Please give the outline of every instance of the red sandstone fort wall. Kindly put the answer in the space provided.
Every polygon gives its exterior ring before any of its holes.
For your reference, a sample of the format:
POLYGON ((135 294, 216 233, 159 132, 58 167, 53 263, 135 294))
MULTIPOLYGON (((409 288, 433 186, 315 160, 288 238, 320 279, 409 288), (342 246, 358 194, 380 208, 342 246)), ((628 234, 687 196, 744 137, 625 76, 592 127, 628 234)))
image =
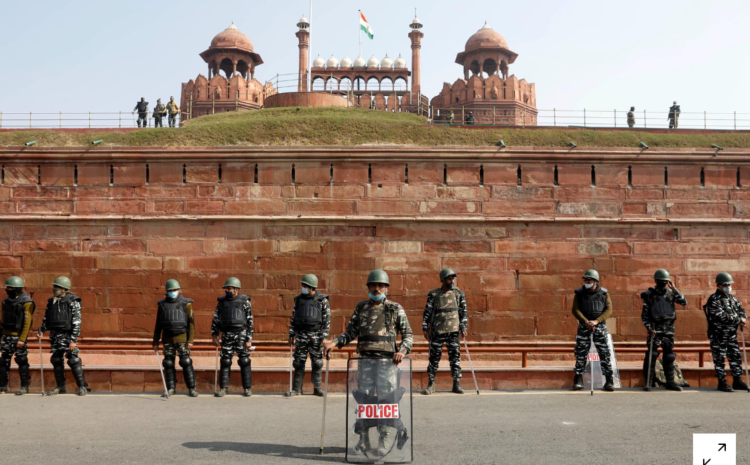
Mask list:
MULTIPOLYGON (((750 274, 750 152, 723 153, 716 158, 711 151, 561 150, 540 149, 388 148, 242 149, 0 150, 3 175, 0 194, 0 274, 21 274, 41 305, 56 275, 68 274, 84 302, 84 337, 149 337, 153 329, 155 304, 167 279, 176 278, 196 304, 199 338, 207 338, 216 297, 226 277, 237 276, 253 299, 257 340, 285 340, 291 307, 302 273, 315 272, 321 279, 321 290, 332 295, 333 332, 341 332, 356 302, 364 297, 366 273, 381 266, 391 274, 391 297, 403 304, 418 335, 426 291, 438 286, 437 271, 450 266, 459 272, 459 286, 468 293, 471 340, 573 340, 576 323, 570 314, 571 296, 585 268, 598 268, 616 309, 608 325, 616 340, 643 340, 639 293, 650 285, 655 268, 666 267, 690 302, 678 315, 678 339, 705 341, 705 321, 701 309, 717 271, 733 272, 739 297, 747 300, 750 274)), ((42 320, 38 310, 34 327, 42 320)))

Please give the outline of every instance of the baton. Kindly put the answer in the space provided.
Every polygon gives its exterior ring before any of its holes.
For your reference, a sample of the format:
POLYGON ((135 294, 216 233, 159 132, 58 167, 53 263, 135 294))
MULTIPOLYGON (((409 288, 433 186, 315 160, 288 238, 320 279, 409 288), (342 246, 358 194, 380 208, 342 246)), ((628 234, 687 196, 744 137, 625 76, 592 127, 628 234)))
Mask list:
MULTIPOLYGON (((591 376, 590 391, 590 395, 593 396, 594 394, 594 375, 593 362, 593 358, 589 361, 590 365, 591 376)), ((594 347, 594 339, 593 337, 594 333, 592 329, 591 336, 591 346, 589 347, 594 347)), ((591 353, 589 349, 589 354, 591 353)))
POLYGON ((746 346, 744 334, 744 328, 741 328, 741 333, 743 345, 743 352, 745 360, 745 368, 746 378, 748 385, 748 392, 750 392, 750 376, 748 368, 747 355, 746 350, 746 346))
POLYGON ((648 356, 648 360, 647 377, 645 391, 651 391, 651 369, 653 353, 653 346, 655 337, 655 333, 653 336, 650 336, 650 340, 648 356))
POLYGON ((320 454, 322 455, 324 451, 325 424, 326 413, 327 407, 327 400, 329 376, 330 353, 326 357, 325 383, 324 388, 323 414, 322 419, 322 423, 320 445, 320 454))
POLYGON ((473 367, 472 358, 471 360, 470 353, 468 347, 467 340, 466 342, 466 337, 464 337, 464 342, 465 348, 470 365, 471 370, 476 390, 478 396, 480 394, 476 377, 473 367))
MULTIPOLYGON (((45 396, 44 379, 43 362, 42 341, 42 337, 40 334, 38 338, 39 339, 40 355, 40 362, 41 380, 42 396, 45 396)), ((743 345, 744 343, 744 337, 743 339, 743 345)))
POLYGON ((170 398, 168 390, 166 384, 164 373, 160 358, 159 357, 158 350, 155 350, 155 355, 156 355, 159 368, 165 391, 165 396, 168 400, 170 398))

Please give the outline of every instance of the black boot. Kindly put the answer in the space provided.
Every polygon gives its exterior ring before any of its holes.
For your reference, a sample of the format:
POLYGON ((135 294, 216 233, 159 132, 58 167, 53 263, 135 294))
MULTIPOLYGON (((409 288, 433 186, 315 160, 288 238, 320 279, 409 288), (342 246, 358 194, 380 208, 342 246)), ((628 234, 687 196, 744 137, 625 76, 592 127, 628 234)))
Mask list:
POLYGON ((681 392, 683 390, 680 386, 675 383, 674 379, 675 373, 673 365, 671 368, 665 367, 665 378, 666 382, 664 387, 668 390, 681 392))
POLYGON ((302 395, 302 387, 304 375, 304 370, 295 370, 293 378, 292 391, 285 394, 285 396, 289 397, 298 396, 302 395))
POLYGON ((167 389, 170 396, 175 394, 176 380, 175 357, 165 357, 163 360, 162 365, 164 369, 164 378, 167 389))
POLYGON ((20 390, 16 392, 16 395, 23 395, 29 392, 30 376, 29 370, 30 368, 27 357, 20 357, 16 356, 16 361, 18 364, 18 368, 21 386, 20 390))
POLYGON ((430 395, 434 393, 435 391, 435 384, 434 380, 430 380, 428 381, 428 385, 426 388, 423 392, 424 395, 430 395))
POLYGON ((579 374, 575 374, 574 376, 573 389, 574 391, 578 391, 583 389, 583 376, 579 374))
POLYGON ((357 444, 354 448, 353 453, 359 455, 365 453, 371 448, 369 438, 369 434, 366 430, 366 432, 360 433, 360 438, 357 444))
POLYGON ((56 387, 52 390, 44 394, 46 395, 54 395, 66 393, 66 383, 64 371, 64 367, 62 355, 58 355, 56 351, 51 357, 51 362, 53 366, 53 370, 56 383, 56 387))
POLYGON ((611 374, 610 376, 606 376, 605 381, 605 383, 603 387, 603 390, 609 392, 613 392, 615 391, 613 377, 611 374))
POLYGON ((232 359, 227 357, 221 359, 221 366, 219 376, 219 383, 220 391, 216 393, 217 397, 223 397, 228 392, 228 388, 230 379, 232 359))
POLYGON ((734 390, 743 391, 748 391, 748 385, 744 382, 742 380, 741 376, 734 376, 733 378, 733 382, 732 387, 734 390))
POLYGON ((719 379, 718 387, 716 388, 720 391, 727 392, 734 392, 734 389, 730 386, 727 383, 725 379, 719 379))
POLYGON ((70 367, 77 384, 78 388, 88 388, 88 385, 85 380, 82 366, 82 362, 80 358, 73 354, 68 360, 68 364, 70 367))
POLYGON ((237 360, 240 367, 241 376, 241 380, 245 396, 248 397, 251 395, 252 379, 251 361, 249 357, 244 357, 237 360))
POLYGON ((461 388, 460 383, 460 379, 456 378, 453 382, 452 392, 458 394, 464 394, 464 390, 461 388))
POLYGON ((322 370, 316 370, 311 373, 312 380, 314 388, 313 395, 323 397, 324 393, 322 389, 322 370))

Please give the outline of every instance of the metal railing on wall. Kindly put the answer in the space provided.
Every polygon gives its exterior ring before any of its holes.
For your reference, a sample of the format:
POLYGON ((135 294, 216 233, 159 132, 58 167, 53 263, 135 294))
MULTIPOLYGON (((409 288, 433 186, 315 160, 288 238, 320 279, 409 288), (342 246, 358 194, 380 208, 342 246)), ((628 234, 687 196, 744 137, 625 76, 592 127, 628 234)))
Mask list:
MULTIPOLYGON (((133 114, 129 111, 107 112, 77 112, 73 113, 61 112, 54 113, 38 112, 0 112, 0 129, 37 128, 41 129, 58 128, 137 128, 137 113, 133 114)), ((148 112, 147 127, 154 127, 153 109, 148 112)), ((168 127, 168 116, 163 116, 162 121, 164 127, 168 127)), ((176 126, 180 123, 181 115, 177 116, 176 126)))

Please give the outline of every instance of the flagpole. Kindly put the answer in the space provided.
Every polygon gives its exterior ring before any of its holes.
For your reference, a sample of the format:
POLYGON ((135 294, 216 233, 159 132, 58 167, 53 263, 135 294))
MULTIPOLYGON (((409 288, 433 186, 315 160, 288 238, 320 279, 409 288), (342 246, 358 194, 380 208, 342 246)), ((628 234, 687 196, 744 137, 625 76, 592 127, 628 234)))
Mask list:
MULTIPOLYGON (((358 30, 359 32, 359 55, 361 58, 362 54, 362 49, 361 36, 361 32, 362 28, 360 23, 358 30)), ((358 10, 359 14, 360 14, 360 18, 357 19, 361 21, 361 10, 358 10)))
MULTIPOLYGON (((308 42, 308 47, 309 51, 308 56, 307 69, 310 70, 311 68, 311 62, 310 62, 312 54, 311 42, 312 38, 312 6, 313 2, 314 1, 310 0, 309 11, 310 21, 309 19, 310 25, 310 32, 308 42)), ((312 79, 311 72, 308 71, 307 76, 308 74, 308 88, 312 93, 312 79)))

